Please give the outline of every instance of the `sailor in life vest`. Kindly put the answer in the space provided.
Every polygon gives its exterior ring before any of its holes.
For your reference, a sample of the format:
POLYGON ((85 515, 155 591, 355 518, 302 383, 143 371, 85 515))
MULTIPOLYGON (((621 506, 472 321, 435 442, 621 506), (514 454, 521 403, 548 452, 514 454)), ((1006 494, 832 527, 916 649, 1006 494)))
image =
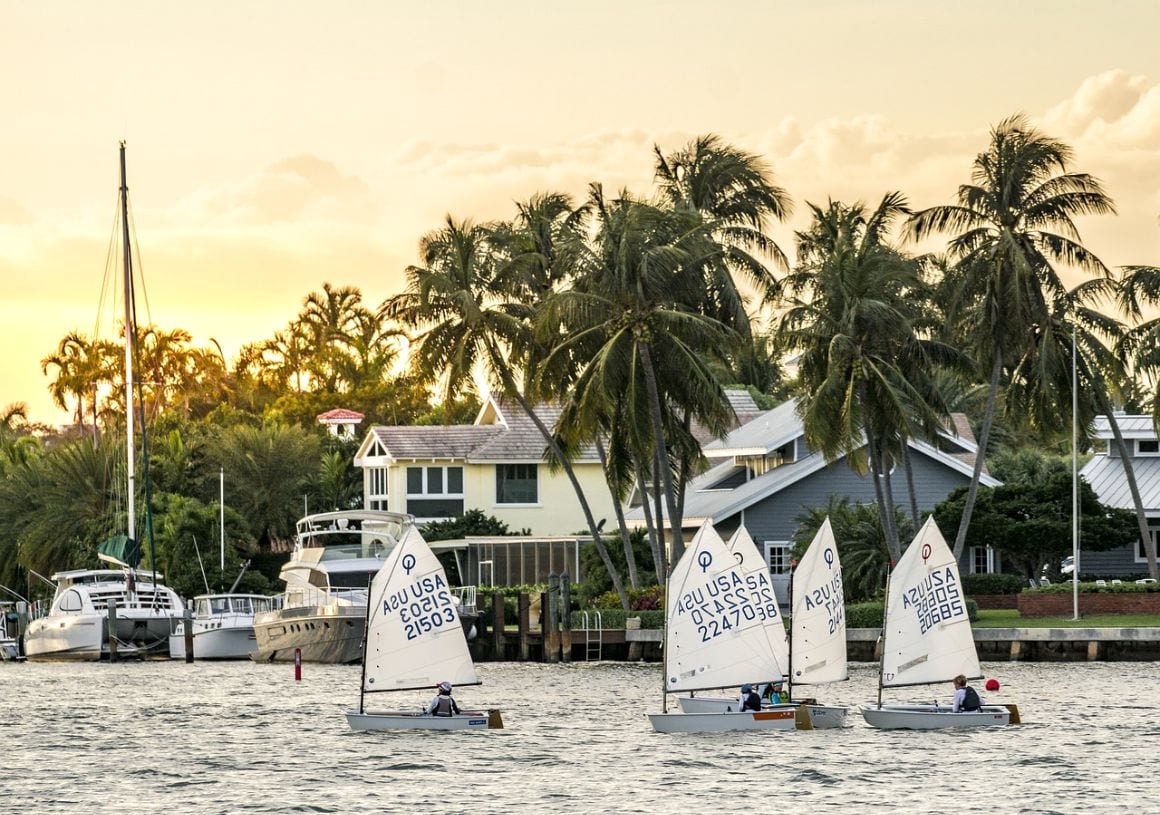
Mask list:
POLYGON ((438 693, 431 702, 425 711, 425 715, 448 717, 461 712, 452 695, 452 684, 447 681, 442 681, 437 686, 438 693))
POLYGON ((748 683, 741 685, 739 701, 739 712, 754 711, 759 711, 761 707, 761 699, 759 695, 753 688, 751 684, 748 683))
POLYGON ((953 702, 953 712, 978 712, 983 704, 976 690, 967 685, 965 675, 960 674, 953 679, 955 691, 953 702))

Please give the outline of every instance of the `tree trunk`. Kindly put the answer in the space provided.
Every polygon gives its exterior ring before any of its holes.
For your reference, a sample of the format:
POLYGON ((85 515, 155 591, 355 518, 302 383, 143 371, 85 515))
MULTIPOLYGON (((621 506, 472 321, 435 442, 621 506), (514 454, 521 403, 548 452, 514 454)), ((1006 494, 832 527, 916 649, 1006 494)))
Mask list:
POLYGON ((612 500, 624 551, 630 586, 635 589, 640 588, 640 584, 637 566, 629 532, 625 519, 622 503, 617 494, 609 471, 608 473, 606 455, 602 441, 597 437, 595 444, 612 500))
POLYGON ((1100 387, 1098 396, 1102 408, 1107 415, 1117 449, 1119 453, 1132 500, 1147 560, 1149 574, 1152 579, 1160 579, 1158 568, 1155 542, 1152 536, 1127 447, 1109 401, 1104 390, 1100 387))
POLYGON ((512 395, 540 432, 553 456, 562 467, 574 490, 586 519, 593 541, 611 579, 622 605, 623 610, 628 611, 631 607, 618 570, 612 562, 581 486, 569 461, 565 457, 556 440, 516 387, 507 369, 501 369, 501 375, 506 389, 512 395))
POLYGON ((650 411, 658 456, 662 464, 661 475, 664 483, 666 503, 669 514, 673 548, 672 556, 673 562, 678 562, 684 551, 682 531, 680 525, 681 518, 677 510, 672 473, 668 463, 667 447, 664 436, 662 407, 654 368, 651 361, 650 343, 641 341, 638 347, 642 362, 650 403, 650 411))
POLYGON ((647 491, 643 466, 638 460, 635 464, 638 491, 641 497, 641 506, 645 519, 654 566, 657 583, 664 583, 663 560, 659 538, 653 519, 653 514, 649 504, 649 495, 647 491))
MULTIPOLYGON (((686 492, 693 460, 689 455, 682 455, 679 466, 676 501, 678 519, 683 528, 683 516, 686 492)), ((691 413, 686 410, 682 423, 684 429, 691 437, 691 413)))
POLYGON ((662 571, 659 576, 658 583, 665 584, 668 572, 668 546, 664 528, 663 493, 660 482, 660 471, 662 467, 659 454, 654 447, 653 466, 653 493, 655 525, 659 541, 660 561, 662 571))
POLYGON ((871 434, 867 432, 867 444, 869 449, 870 469, 879 510, 880 522, 890 555, 893 562, 897 562, 901 555, 901 551, 897 533, 894 529, 892 514, 893 510, 887 498, 881 475, 882 463, 879 459, 876 447, 871 434))
POLYGON ((968 492, 953 549, 953 554, 957 562, 960 558, 965 547, 966 538, 977 495, 978 487, 984 465, 987 447, 995 413, 999 383, 1003 365, 1002 353, 997 347, 994 353, 993 364, 983 422, 977 447, 976 459, 968 488, 968 492))
POLYGON ((912 517, 916 530, 920 527, 920 517, 914 480, 911 451, 907 439, 902 439, 903 461, 906 473, 906 478, 912 517))

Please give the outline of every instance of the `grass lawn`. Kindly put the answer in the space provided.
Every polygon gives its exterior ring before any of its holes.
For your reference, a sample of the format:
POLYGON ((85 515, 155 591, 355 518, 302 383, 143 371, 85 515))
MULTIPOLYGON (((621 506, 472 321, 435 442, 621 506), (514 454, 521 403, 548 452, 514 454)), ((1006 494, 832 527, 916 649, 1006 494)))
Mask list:
POLYGON ((984 610, 980 609, 979 620, 971 623, 974 628, 1089 628, 1105 627, 1112 628, 1160 627, 1160 615, 1136 614, 1103 614, 1081 615, 1077 622, 1069 617, 1045 617, 1027 618, 1021 617, 1017 609, 1006 609, 984 610))

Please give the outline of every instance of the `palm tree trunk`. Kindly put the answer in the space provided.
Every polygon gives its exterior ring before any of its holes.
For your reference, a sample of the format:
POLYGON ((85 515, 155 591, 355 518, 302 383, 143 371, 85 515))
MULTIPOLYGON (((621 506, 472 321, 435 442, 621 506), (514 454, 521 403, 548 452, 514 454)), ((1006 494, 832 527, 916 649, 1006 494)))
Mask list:
POLYGON ((882 463, 879 458, 877 447, 871 434, 867 432, 867 442, 869 450, 870 468, 879 510, 880 521, 892 561, 896 562, 902 556, 897 532, 894 528, 892 503, 888 499, 882 481, 882 463))
POLYGON ((641 496, 641 505, 644 516, 652 555, 657 583, 662 583, 664 579, 663 563, 659 538, 653 519, 653 514, 649 504, 649 495, 646 488, 643 466, 638 460, 635 464, 637 487, 638 491, 641 496))
POLYGON ((1110 403, 1102 387, 1097 389, 1102 411, 1107 415, 1117 449, 1119 453, 1132 500, 1147 560, 1149 574, 1152 579, 1160 579, 1158 568, 1155 542, 1151 534, 1128 449, 1110 403))
POLYGON ((603 443, 598 436, 595 444, 605 478, 612 500, 624 551, 630 586, 635 589, 640 587, 638 571, 629 531, 625 519, 622 503, 614 488, 613 481, 607 467, 607 462, 603 443))
MULTIPOLYGON (((682 522, 683 528, 683 516, 686 492, 690 473, 693 463, 693 457, 682 454, 679 467, 676 502, 678 517, 682 522)), ((691 435, 691 411, 685 410, 682 425, 686 433, 691 435)))
POLYGON ((557 441, 528 403, 521 392, 516 387, 507 368, 500 368, 505 388, 515 399, 540 432, 553 456, 563 469, 576 494, 590 531, 594 543, 620 599, 623 610, 628 611, 631 607, 618 570, 612 562, 583 490, 576 476, 570 461, 565 457, 557 441))
POLYGON ((664 483, 666 503, 669 514, 672 537, 672 562, 677 562, 684 553, 683 535, 680 525, 681 518, 676 506, 672 473, 668 463, 667 447, 664 439, 662 408, 660 400, 655 371, 651 359, 649 343, 641 341, 638 346, 642 362, 650 404, 650 411, 658 456, 662 465, 661 474, 664 483))
POLYGON ((977 496, 978 487, 985 461, 986 452, 995 412, 1000 377, 1003 365, 1002 351, 997 347, 994 352, 993 364, 984 416, 977 447, 976 459, 968 488, 968 492, 956 537, 953 552, 955 559, 959 560, 965 547, 966 537, 977 496))
POLYGON ((662 466, 658 452, 654 448, 652 481, 653 487, 654 515, 659 544, 661 572, 658 582, 664 583, 668 573, 668 548, 664 525, 663 496, 660 480, 660 471, 662 466))
POLYGON ((906 478, 912 518, 917 531, 920 519, 912 464, 913 461, 908 441, 904 439, 902 440, 903 460, 906 473, 906 478))

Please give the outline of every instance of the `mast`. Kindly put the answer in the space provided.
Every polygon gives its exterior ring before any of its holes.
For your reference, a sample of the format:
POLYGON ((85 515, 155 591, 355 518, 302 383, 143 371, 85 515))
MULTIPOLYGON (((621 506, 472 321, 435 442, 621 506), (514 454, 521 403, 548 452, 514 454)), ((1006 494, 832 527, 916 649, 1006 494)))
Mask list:
POLYGON ((787 638, 788 652, 788 665, 783 679, 787 689, 787 702, 792 702, 792 697, 793 683, 792 679, 793 673, 792 669, 793 661, 793 630, 792 623, 794 611, 794 578, 796 573, 797 561, 791 561, 791 565, 789 580, 789 594, 790 626, 787 638))
POLYGON ((1073 589, 1073 620, 1079 620, 1079 535, 1078 530, 1079 508, 1077 448, 1078 438, 1078 402, 1077 377, 1076 328, 1073 324, 1072 339, 1072 475, 1072 527, 1073 549, 1072 575, 1073 589))
POLYGON ((362 662, 360 686, 359 715, 365 713, 365 699, 366 669, 368 658, 369 629, 371 618, 373 576, 369 576, 367 590, 367 611, 364 625, 362 662))
POLYGON ((224 467, 221 467, 219 473, 220 480, 219 485, 220 534, 221 532, 220 549, 220 561, 219 563, 220 569, 224 574, 225 542, 224 513, 224 467))
POLYGON ((120 169, 120 194, 123 252, 123 281, 125 360, 124 366, 127 452, 127 534, 130 540, 135 539, 135 472, 133 386, 134 323, 133 316, 132 273, 131 248, 128 213, 128 194, 126 168, 126 142, 121 140, 119 149, 120 169))
POLYGON ((878 677, 878 688, 877 707, 881 710, 882 704, 883 678, 885 657, 886 653, 887 639, 886 640, 889 607, 890 589, 890 581, 896 562, 892 561, 887 575, 886 584, 886 591, 884 601, 884 611, 882 627, 880 637, 880 643, 881 647, 878 677))

